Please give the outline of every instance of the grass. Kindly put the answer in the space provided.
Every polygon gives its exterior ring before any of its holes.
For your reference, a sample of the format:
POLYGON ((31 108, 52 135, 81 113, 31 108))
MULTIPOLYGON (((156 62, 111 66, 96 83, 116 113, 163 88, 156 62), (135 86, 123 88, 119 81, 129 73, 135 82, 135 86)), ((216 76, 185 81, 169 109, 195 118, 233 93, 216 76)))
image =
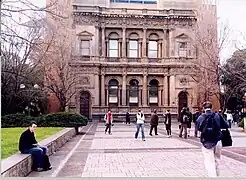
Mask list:
MULTIPOLYGON (((19 144, 19 140, 21 133, 27 129, 28 128, 1 128, 1 159, 7 158, 8 157, 14 154, 20 150, 18 148, 19 144)), ((36 140, 39 142, 44 139, 45 139, 51 135, 56 133, 63 129, 64 128, 54 127, 56 128, 50 127, 41 127, 36 129, 35 134, 36 140)))

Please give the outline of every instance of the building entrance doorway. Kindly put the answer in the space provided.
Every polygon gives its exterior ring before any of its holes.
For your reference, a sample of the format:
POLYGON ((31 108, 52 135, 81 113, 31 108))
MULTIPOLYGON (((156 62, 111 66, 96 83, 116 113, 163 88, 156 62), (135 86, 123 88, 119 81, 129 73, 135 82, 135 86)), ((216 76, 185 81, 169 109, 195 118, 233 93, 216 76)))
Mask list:
POLYGON ((178 98, 178 115, 180 115, 180 113, 183 107, 188 107, 188 93, 183 91, 179 93, 178 98))
POLYGON ((80 94, 80 114, 88 118, 89 120, 90 114, 90 107, 91 97, 89 92, 87 91, 82 91, 80 94))

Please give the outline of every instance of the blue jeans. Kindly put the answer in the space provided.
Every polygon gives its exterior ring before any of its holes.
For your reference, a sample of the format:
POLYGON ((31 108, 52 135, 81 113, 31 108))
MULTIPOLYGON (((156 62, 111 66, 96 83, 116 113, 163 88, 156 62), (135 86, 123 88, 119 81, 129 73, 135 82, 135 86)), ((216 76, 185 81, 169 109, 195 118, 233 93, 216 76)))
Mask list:
POLYGON ((137 139, 140 128, 141 128, 142 138, 143 139, 145 139, 144 130, 144 124, 137 124, 137 130, 135 134, 135 138, 137 139))
POLYGON ((24 152, 22 153, 27 154, 31 154, 34 159, 33 169, 34 167, 34 169, 38 168, 42 168, 43 166, 43 162, 42 164, 43 158, 43 156, 46 155, 47 151, 47 148, 45 147, 35 147, 33 148, 24 150, 24 152))

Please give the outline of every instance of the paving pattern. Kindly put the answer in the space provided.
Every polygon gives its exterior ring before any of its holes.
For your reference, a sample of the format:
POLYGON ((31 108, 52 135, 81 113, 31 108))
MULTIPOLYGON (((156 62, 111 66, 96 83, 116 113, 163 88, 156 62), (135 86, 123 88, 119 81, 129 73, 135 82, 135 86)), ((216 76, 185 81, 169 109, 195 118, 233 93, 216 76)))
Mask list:
MULTIPOLYGON (((120 123, 115 124, 112 129, 112 135, 104 133, 105 125, 100 123, 93 123, 83 128, 84 134, 79 135, 74 138, 58 151, 50 157, 52 164, 54 168, 50 171, 44 172, 33 172, 28 176, 33 177, 41 176, 44 177, 205 177, 207 176, 205 171, 201 149, 201 145, 198 138, 191 137, 186 140, 178 137, 178 124, 172 124, 173 137, 167 138, 163 123, 159 125, 158 132, 159 136, 149 136, 149 127, 146 123, 145 130, 146 141, 142 141, 140 132, 138 139, 134 138, 136 128, 134 124, 128 125, 120 123)), ((233 146, 228 148, 223 149, 220 168, 222 177, 246 177, 246 134, 238 131, 235 127, 231 132, 233 139, 233 146)), ((195 133, 192 128, 191 136, 195 133)))

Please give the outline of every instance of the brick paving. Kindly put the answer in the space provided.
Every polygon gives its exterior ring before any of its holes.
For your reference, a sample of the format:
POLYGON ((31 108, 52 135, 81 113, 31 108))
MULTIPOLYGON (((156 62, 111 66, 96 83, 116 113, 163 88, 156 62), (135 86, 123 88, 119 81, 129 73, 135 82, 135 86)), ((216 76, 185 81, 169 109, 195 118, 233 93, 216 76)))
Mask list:
MULTIPOLYGON (((85 135, 80 135, 75 137, 51 157, 51 161, 54 168, 50 171, 44 172, 34 172, 29 175, 32 177, 40 176, 45 177, 128 177, 206 177, 206 174, 203 162, 203 158, 201 150, 201 145, 198 138, 181 139, 177 136, 178 130, 178 124, 172 125, 173 137, 167 138, 163 123, 159 125, 158 136, 149 136, 149 127, 146 123, 145 130, 146 141, 142 141, 140 132, 138 139, 133 138, 136 128, 134 124, 128 125, 117 123, 112 128, 112 135, 104 134, 105 125, 101 123, 97 124, 90 124, 82 130, 85 132, 88 131, 85 135), (69 152, 74 149, 73 153, 68 157, 69 152), (74 148, 78 142, 78 147, 74 148), (68 159, 65 163, 63 159, 68 159)), ((233 147, 224 148, 220 168, 222 177, 246 177, 246 134, 232 130, 231 133, 233 137, 233 147)), ((192 128, 191 135, 195 134, 192 128)))

